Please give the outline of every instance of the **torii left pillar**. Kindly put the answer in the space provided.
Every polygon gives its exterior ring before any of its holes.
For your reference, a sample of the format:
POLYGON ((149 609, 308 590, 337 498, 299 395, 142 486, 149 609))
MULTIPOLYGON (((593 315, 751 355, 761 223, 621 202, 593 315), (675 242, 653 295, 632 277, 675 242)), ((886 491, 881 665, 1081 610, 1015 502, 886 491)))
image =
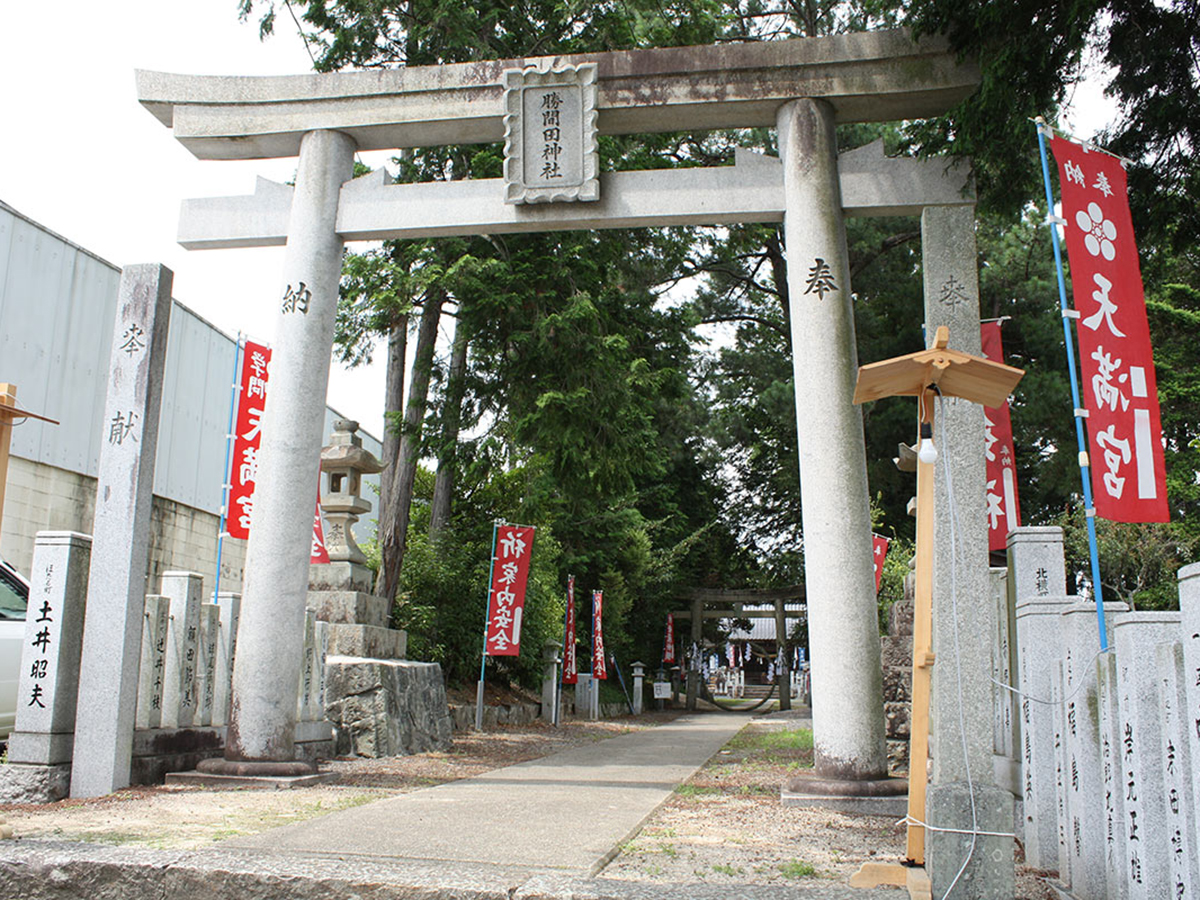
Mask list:
POLYGON ((294 734, 302 649, 313 510, 317 499, 318 473, 343 247, 336 225, 340 186, 351 177, 356 146, 351 137, 337 131, 321 130, 307 133, 302 140, 288 230, 283 281, 277 312, 269 394, 264 411, 256 497, 252 516, 233 675, 232 704, 224 758, 204 761, 198 768, 207 773, 241 776, 300 776, 314 773, 314 765, 296 759, 294 734))

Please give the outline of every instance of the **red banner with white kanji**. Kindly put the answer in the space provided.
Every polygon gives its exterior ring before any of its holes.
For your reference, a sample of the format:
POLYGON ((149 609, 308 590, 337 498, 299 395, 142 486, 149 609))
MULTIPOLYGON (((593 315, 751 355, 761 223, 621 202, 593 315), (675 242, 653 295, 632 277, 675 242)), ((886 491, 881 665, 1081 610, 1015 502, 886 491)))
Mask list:
POLYGON ((1054 136, 1050 141, 1058 166, 1075 308, 1078 312, 1077 331, 1096 514, 1110 520, 1126 522, 1156 522, 1169 520, 1157 386, 1139 263, 1128 204, 1125 168, 1119 159, 1054 136))
POLYGON ((531 526, 502 525, 497 527, 494 544, 485 646, 485 654, 492 656, 515 656, 519 654, 522 616, 535 528, 531 526))
POLYGON ((675 652, 675 643, 673 613, 667 613, 663 659, 664 663, 673 663, 676 661, 675 652))
POLYGON ((597 679, 607 679, 606 662, 602 630, 602 602, 603 598, 602 591, 593 591, 593 624, 592 669, 592 676, 597 679))
POLYGON ((575 636, 576 630, 576 615, 574 594, 575 584, 575 579, 573 575, 568 578, 563 664, 563 671, 562 684, 576 684, 578 680, 578 667, 575 636))
MULTIPOLYGON (((986 513, 988 521, 989 551, 1006 551, 1008 533, 1020 525, 1020 510, 1015 468, 1014 446, 1009 401, 996 408, 985 407, 986 513)), ((981 323, 981 339, 983 355, 988 359, 1000 363, 1004 362, 1000 322, 981 323)))
POLYGON ((233 538, 248 539, 253 506, 253 496, 257 478, 259 449, 261 440, 260 427, 266 396, 271 349, 250 341, 245 341, 239 383, 240 388, 233 451, 231 460, 229 500, 226 521, 226 531, 233 538))
POLYGON ((324 538, 320 506, 319 492, 314 516, 312 540, 310 554, 310 563, 317 564, 328 564, 330 560, 324 538))
POLYGON ((878 535, 872 534, 872 550, 874 573, 877 594, 880 588, 884 564, 889 546, 889 541, 885 538, 878 535))

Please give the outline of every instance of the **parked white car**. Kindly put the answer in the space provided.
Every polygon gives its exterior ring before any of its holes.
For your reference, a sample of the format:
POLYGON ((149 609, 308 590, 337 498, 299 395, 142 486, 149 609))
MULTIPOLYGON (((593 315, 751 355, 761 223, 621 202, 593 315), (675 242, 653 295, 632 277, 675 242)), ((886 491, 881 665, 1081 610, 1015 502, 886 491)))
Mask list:
POLYGON ((7 739, 15 724, 18 682, 24 639, 26 610, 29 586, 25 578, 5 562, 0 561, 0 740, 7 739))

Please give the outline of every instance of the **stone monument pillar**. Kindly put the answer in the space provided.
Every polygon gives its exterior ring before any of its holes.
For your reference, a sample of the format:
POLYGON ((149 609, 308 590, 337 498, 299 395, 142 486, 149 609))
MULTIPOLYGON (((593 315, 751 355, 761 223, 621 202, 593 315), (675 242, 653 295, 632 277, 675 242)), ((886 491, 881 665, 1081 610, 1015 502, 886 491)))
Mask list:
MULTIPOLYGON (((937 661, 932 670, 929 749, 933 765, 926 803, 926 820, 934 827, 971 830, 973 819, 982 831, 1009 832, 1012 821, 1012 794, 994 784, 991 715, 994 705, 990 666, 993 636, 997 633, 996 608, 990 603, 988 541, 985 510, 985 455, 983 406, 958 397, 938 402, 934 417, 934 440, 939 453, 935 477, 932 646, 937 661)), ((942 325, 949 327, 950 348, 981 357, 977 263, 973 207, 926 207, 921 218, 925 325, 931 335, 942 325)), ((957 897, 1010 896, 1014 878, 1012 838, 978 836, 970 863, 958 881, 957 897)), ((941 896, 957 874, 971 846, 971 836, 929 832, 927 866, 935 895, 941 896)))
POLYGON ((542 720, 553 725, 558 725, 558 714, 557 710, 558 698, 559 665, 561 661, 560 654, 563 645, 559 642, 551 640, 545 642, 542 649, 543 669, 541 713, 542 720))
POLYGON ((71 796, 86 797, 110 793, 129 784, 130 778, 149 549, 150 521, 162 384, 170 316, 173 273, 161 265, 127 266, 122 272, 117 303, 100 457, 76 716, 71 796))
POLYGON ((70 532, 39 532, 35 539, 28 604, 18 679, 15 729, 8 741, 8 765, 0 767, 0 802, 54 802, 67 796, 69 789, 88 572, 92 541, 89 536, 70 532))
POLYGON ((639 715, 642 713, 644 704, 644 684, 646 665, 640 661, 633 663, 631 667, 633 675, 633 695, 632 699, 633 709, 633 715, 639 715))
POLYGON ((347 135, 334 131, 312 131, 303 137, 289 222, 283 282, 276 323, 270 390, 263 417, 259 474, 248 549, 233 676, 232 703, 224 760, 206 760, 199 769, 215 774, 284 776, 312 774, 313 765, 295 759, 296 700, 300 675, 313 514, 317 491, 317 467, 323 439, 324 411, 337 302, 343 242, 335 227, 341 185, 351 177, 355 144, 347 135))
POLYGON ((784 222, 799 451, 810 638, 815 769, 818 776, 835 779, 878 779, 887 775, 880 656, 862 416, 852 401, 857 365, 848 259, 838 172, 833 106, 823 100, 803 99, 785 104, 777 114, 779 152, 784 166, 784 222))

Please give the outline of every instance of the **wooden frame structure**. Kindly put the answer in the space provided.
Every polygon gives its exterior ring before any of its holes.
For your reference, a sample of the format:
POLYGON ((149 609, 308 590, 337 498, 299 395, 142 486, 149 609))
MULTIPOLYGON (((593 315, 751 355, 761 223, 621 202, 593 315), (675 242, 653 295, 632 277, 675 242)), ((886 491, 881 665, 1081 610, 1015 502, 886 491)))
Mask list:
MULTIPOLYGON (((934 487, 934 463, 917 459, 917 523, 909 777, 906 864, 867 863, 851 882, 855 886, 866 887, 887 884, 907 886, 913 896, 928 889, 928 878, 914 877, 914 869, 925 865, 925 827, 917 823, 925 819, 932 668, 936 658, 932 648, 934 487)), ((949 329, 941 325, 930 349, 860 367, 854 398, 856 404, 893 396, 919 396, 921 438, 932 437, 934 397, 958 397, 992 407, 1004 404, 1025 371, 948 348, 949 329)))

